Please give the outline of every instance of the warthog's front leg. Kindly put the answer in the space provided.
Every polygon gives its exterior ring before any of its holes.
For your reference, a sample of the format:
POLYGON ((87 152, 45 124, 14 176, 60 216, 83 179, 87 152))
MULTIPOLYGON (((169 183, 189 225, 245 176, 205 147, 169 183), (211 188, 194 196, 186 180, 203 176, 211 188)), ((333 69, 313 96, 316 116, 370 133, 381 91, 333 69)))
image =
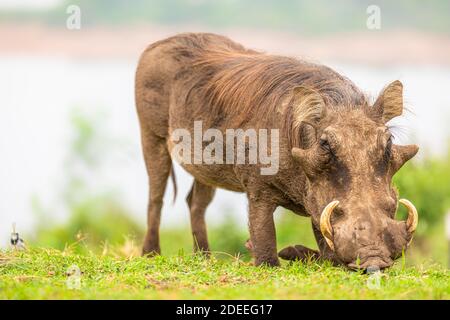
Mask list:
POLYGON ((337 261, 334 256, 332 251, 329 248, 323 236, 319 230, 312 224, 314 234, 319 247, 319 250, 310 249, 301 245, 290 246, 283 249, 279 252, 278 256, 284 260, 305 262, 309 260, 326 260, 330 261, 335 264, 337 264, 337 261))
POLYGON ((275 227, 273 217, 273 213, 276 207, 275 205, 259 200, 252 199, 249 196, 249 222, 250 236, 252 244, 255 261, 255 265, 259 266, 260 265, 277 266, 280 264, 277 256, 276 237, 275 227))
MULTIPOLYGON (((296 261, 305 262, 309 260, 318 260, 322 258, 319 251, 308 248, 301 245, 296 245, 294 246, 290 246, 283 249, 277 254, 281 259, 289 261, 296 261)), ((254 256, 254 247, 252 242, 249 238, 245 244, 245 248, 246 247, 250 253, 253 258, 254 256)))
POLYGON ((321 258, 320 252, 316 250, 310 249, 301 245, 297 245, 293 246, 287 247, 281 250, 278 254, 279 257, 285 260, 292 261, 298 261, 305 262, 309 260, 317 260, 321 258))

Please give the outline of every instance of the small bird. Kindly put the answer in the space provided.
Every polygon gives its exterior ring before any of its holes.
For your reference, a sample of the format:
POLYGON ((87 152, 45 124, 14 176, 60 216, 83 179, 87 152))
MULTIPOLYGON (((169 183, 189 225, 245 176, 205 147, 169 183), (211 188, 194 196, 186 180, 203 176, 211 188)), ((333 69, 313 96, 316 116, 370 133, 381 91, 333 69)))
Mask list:
POLYGON ((66 274, 67 278, 66 283, 67 287, 72 290, 81 288, 81 279, 82 273, 78 266, 76 265, 72 265, 67 269, 66 274))
POLYGON ((11 236, 10 241, 11 246, 13 250, 24 250, 26 249, 25 242, 20 238, 19 233, 16 232, 16 225, 17 224, 13 223, 11 236))

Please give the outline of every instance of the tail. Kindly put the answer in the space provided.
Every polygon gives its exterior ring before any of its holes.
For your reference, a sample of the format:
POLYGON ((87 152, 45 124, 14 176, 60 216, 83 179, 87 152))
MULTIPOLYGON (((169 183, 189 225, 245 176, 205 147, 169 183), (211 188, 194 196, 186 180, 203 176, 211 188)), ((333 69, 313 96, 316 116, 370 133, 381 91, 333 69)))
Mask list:
POLYGON ((172 163, 171 172, 171 178, 173 185, 174 192, 173 203, 175 203, 177 195, 177 189, 176 178, 174 169, 174 165, 172 163))

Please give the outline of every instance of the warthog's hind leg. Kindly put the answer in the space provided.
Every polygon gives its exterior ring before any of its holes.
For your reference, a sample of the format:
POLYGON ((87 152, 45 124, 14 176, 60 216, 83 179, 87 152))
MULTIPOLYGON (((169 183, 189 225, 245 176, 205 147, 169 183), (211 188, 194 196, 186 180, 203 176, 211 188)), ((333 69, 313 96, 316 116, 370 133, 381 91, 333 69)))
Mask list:
POLYGON ((150 187, 148 208, 147 213, 147 221, 148 227, 146 236, 144 240, 143 249, 143 255, 161 254, 159 236, 160 219, 163 202, 163 198, 170 173, 172 164, 169 152, 166 145, 166 140, 153 135, 151 135, 143 138, 144 155, 149 178, 150 187))
POLYGON ((197 251, 207 253, 210 251, 207 237, 207 233, 205 221, 205 213, 208 206, 212 200, 214 196, 215 192, 215 188, 202 184, 198 180, 194 180, 193 184, 189 193, 186 199, 190 210, 190 216, 192 232, 194 244, 194 251, 197 252, 197 251))

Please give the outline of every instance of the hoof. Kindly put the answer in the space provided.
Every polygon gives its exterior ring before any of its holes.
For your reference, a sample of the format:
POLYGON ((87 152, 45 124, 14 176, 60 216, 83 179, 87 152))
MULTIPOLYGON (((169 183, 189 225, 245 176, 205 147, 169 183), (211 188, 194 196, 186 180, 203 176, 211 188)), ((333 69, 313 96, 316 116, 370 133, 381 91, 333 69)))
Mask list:
POLYGON ((144 247, 142 250, 142 256, 147 257, 153 257, 161 254, 161 252, 160 248, 150 248, 144 247))

